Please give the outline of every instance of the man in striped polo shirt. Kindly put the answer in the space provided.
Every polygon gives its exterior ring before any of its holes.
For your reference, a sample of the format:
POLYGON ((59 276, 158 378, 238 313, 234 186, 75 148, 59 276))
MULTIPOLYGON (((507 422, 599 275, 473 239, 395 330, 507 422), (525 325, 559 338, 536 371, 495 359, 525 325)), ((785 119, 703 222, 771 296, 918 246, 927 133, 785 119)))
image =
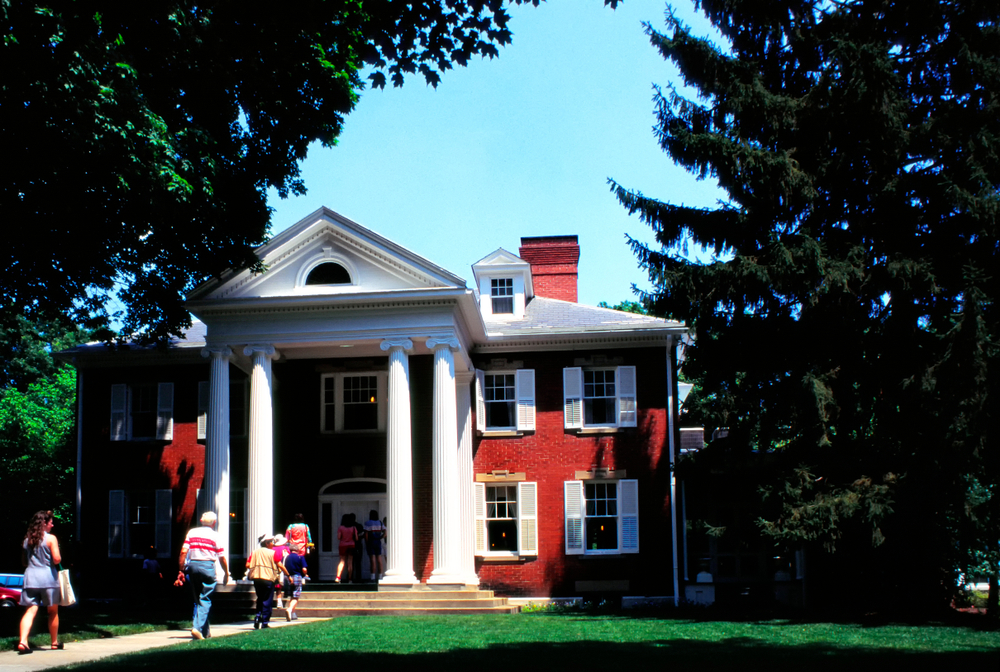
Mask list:
POLYGON ((217 522, 217 515, 213 512, 205 512, 200 518, 201 526, 193 528, 188 532, 182 546, 179 561, 180 571, 175 585, 182 583, 186 577, 190 586, 194 603, 192 637, 199 640, 210 636, 208 619, 211 607, 211 596, 217 585, 215 562, 219 562, 224 573, 223 584, 228 584, 229 570, 221 541, 215 529, 217 522))

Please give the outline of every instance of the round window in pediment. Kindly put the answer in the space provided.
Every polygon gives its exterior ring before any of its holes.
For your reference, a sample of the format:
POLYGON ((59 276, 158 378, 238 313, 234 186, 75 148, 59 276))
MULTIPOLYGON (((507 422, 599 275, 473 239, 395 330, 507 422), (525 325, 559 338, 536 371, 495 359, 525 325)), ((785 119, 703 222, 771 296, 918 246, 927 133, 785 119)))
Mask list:
POLYGON ((339 263, 333 262, 327 262, 319 265, 310 271, 305 283, 307 286, 314 285, 328 285, 351 284, 351 278, 347 269, 339 263))

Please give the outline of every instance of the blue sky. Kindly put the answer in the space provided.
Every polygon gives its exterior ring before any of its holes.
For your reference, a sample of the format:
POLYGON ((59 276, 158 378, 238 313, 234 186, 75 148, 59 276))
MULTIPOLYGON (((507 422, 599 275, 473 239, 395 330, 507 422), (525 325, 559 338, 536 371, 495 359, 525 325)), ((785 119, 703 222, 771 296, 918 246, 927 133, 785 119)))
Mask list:
MULTIPOLYGON (((586 304, 632 300, 631 284, 649 287, 625 241, 625 234, 652 243, 652 231, 625 212, 610 192, 605 180, 610 177, 645 194, 678 204, 712 207, 721 194, 710 181, 700 182, 673 163, 659 148, 653 134, 653 85, 680 85, 676 70, 653 49, 643 31, 642 20, 663 29, 665 5, 662 0, 627 0, 613 11, 600 0, 549 0, 538 6, 512 8, 513 43, 502 49, 498 59, 477 61, 445 73, 437 90, 425 85, 421 77, 410 77, 402 89, 365 90, 335 149, 312 148, 302 170, 309 194, 282 200, 271 194, 273 233, 278 233, 324 205, 471 281, 470 265, 500 247, 517 254, 521 236, 578 234, 581 247, 579 301, 586 304)), ((685 0, 675 3, 680 17, 697 28, 704 23, 685 0)))

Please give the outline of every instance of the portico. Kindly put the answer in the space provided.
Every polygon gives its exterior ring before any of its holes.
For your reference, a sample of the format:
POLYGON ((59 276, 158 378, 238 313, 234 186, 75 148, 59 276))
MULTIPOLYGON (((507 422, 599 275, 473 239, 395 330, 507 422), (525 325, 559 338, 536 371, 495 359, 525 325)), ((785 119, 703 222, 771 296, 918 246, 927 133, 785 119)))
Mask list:
MULTIPOLYGON (((346 461, 364 462, 365 479, 384 482, 389 532, 385 585, 402 586, 418 584, 420 569, 414 566, 414 531, 418 526, 413 484, 424 479, 414 472, 414 424, 431 426, 431 493, 433 570, 422 579, 432 584, 475 584, 473 530, 471 381, 475 375, 470 354, 475 337, 484 338, 475 299, 464 281, 367 230, 326 210, 278 236, 260 251, 269 271, 257 276, 246 272, 205 285, 193 294, 188 307, 207 326, 204 354, 212 362, 205 442, 207 471, 201 500, 207 505, 226 512, 232 487, 229 391, 231 377, 246 374, 249 385, 246 548, 231 550, 236 556, 248 553, 260 533, 282 531, 287 521, 275 519, 275 485, 277 460, 295 465, 299 434, 287 428, 310 422, 317 413, 305 408, 309 396, 302 388, 314 384, 322 439, 346 461), (432 359, 432 381, 413 382, 409 364, 414 356, 432 359), (338 282, 310 283, 319 270, 338 282), (280 411, 283 394, 298 400, 280 411)), ((340 521, 325 521, 319 535, 330 535, 340 521)), ((319 543, 335 553, 336 541, 324 537, 319 543)), ((229 536, 229 520, 221 515, 220 533, 229 536)), ((312 506, 319 506, 319 491, 312 506)))

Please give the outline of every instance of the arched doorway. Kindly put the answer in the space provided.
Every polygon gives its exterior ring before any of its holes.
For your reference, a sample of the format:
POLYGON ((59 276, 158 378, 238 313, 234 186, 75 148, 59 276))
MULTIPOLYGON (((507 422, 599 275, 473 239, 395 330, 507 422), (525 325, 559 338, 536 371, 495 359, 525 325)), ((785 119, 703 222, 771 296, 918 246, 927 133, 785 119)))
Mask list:
MULTIPOLYGON (((353 513, 362 525, 368 519, 370 510, 378 511, 380 517, 385 517, 387 509, 386 480, 373 478, 350 478, 329 482, 319 489, 319 538, 317 542, 318 556, 318 567, 315 575, 318 580, 331 581, 335 578, 339 556, 338 552, 337 531, 341 520, 344 515, 353 513)), ((370 565, 366 552, 362 554, 361 571, 362 580, 371 580, 370 565)))

